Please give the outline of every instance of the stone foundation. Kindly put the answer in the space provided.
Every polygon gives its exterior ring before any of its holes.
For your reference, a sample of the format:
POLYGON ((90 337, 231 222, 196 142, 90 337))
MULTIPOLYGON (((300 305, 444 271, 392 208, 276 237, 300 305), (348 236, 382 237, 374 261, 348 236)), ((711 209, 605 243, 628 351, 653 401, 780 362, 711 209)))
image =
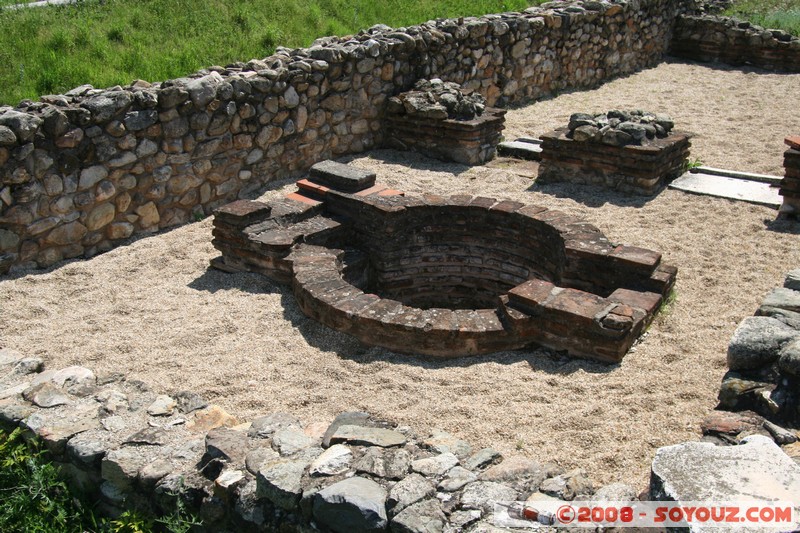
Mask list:
POLYGON ((785 142, 789 147, 784 154, 784 161, 785 175, 781 183, 780 193, 783 198, 783 203, 780 209, 781 215, 796 218, 800 218, 800 135, 786 137, 785 142))
POLYGON ((629 193, 652 196, 659 192, 669 181, 683 173, 690 148, 690 133, 672 132, 668 137, 649 140, 642 145, 613 146, 596 142, 573 140, 567 136, 568 128, 561 128, 542 136, 542 158, 537 179, 538 183, 565 182, 597 185, 629 193))
POLYGON ((661 263, 661 253, 610 243, 597 228, 559 212, 511 201, 465 195, 409 197, 374 184, 374 175, 328 161, 313 168, 309 179, 298 182, 301 191, 272 204, 240 200, 216 211, 213 243, 224 255, 212 264, 222 269, 255 271, 291 285, 303 313, 333 328, 358 337, 361 341, 400 352, 449 357, 487 353, 537 344, 606 362, 619 362, 649 322, 675 281, 676 269, 661 263))
POLYGON ((700 16, 681 15, 677 17, 669 54, 679 57, 704 62, 719 62, 736 66, 750 66, 782 72, 800 72, 800 39, 780 30, 771 30, 733 18, 708 15, 700 16))

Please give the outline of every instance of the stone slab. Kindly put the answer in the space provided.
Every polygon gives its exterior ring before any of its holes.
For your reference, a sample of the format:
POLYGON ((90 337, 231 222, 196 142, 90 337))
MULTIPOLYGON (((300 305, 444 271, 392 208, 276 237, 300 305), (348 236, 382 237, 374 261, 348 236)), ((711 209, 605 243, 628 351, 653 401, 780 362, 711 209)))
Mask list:
POLYGON ((499 155, 518 158, 528 160, 540 161, 542 150, 540 144, 536 144, 528 142, 522 142, 518 139, 517 141, 503 142, 498 144, 497 151, 499 155))
POLYGON ((714 175, 703 173, 695 173, 687 172, 672 182, 668 187, 686 192, 748 202, 778 209, 782 203, 782 198, 779 193, 779 189, 763 182, 714 175))
POLYGON ((316 164, 311 167, 310 174, 312 180, 323 185, 345 192, 357 192, 370 187, 374 185, 376 176, 374 172, 364 170, 330 160, 326 160, 316 164))
MULTIPOLYGON (((657 501, 694 502, 709 501, 731 502, 742 501, 792 502, 796 523, 780 530, 796 530, 800 524, 800 502, 797 497, 800 492, 800 466, 781 450, 770 438, 758 435, 744 438, 739 446, 716 446, 710 443, 690 442, 660 448, 656 453, 651 469, 650 498, 657 501)), ((713 530, 696 526, 692 531, 713 530)))
POLYGON ((779 186, 783 178, 780 176, 743 172, 704 166, 699 166, 690 170, 690 173, 698 173, 754 181, 767 183, 779 186))

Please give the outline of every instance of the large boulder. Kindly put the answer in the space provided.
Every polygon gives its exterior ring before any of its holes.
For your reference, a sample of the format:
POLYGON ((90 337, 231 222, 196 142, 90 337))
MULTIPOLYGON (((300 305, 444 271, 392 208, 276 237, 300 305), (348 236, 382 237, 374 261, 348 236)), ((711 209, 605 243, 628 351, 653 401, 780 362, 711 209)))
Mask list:
POLYGON ((800 336, 800 332, 778 320, 770 317, 757 316, 745 318, 736 329, 731 339, 728 350, 727 359, 728 365, 731 370, 755 369, 775 362, 779 357, 782 346, 795 337, 800 336))

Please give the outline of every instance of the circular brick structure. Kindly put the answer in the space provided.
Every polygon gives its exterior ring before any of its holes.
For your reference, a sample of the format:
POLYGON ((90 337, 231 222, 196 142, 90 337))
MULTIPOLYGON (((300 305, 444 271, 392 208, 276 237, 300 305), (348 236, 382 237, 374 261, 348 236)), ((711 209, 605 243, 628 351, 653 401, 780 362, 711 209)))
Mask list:
MULTIPOLYGON (((446 357, 480 354, 537 344, 578 355, 615 363, 621 359, 650 320, 674 282, 676 269, 661 263, 661 253, 610 243, 597 227, 560 212, 513 201, 465 195, 407 197, 396 191, 386 191, 361 175, 359 185, 312 175, 312 179, 299 182, 301 191, 271 205, 241 200, 219 210, 215 219, 215 244, 224 254, 223 268, 259 271, 275 279, 291 283, 298 304, 306 315, 368 343, 401 352, 446 357)), ((327 165, 326 169, 353 175, 353 170, 327 165)))

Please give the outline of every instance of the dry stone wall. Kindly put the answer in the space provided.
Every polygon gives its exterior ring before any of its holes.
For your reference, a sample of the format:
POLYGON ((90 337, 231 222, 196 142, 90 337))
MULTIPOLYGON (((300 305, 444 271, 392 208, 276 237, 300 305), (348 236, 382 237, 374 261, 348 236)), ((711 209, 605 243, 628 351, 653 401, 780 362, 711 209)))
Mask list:
POLYGON ((609 79, 659 63, 667 48, 680 0, 592 1, 554 3, 516 13, 434 21, 408 28, 375 27, 349 38, 322 38, 305 50, 280 49, 270 58, 205 69, 189 77, 157 83, 137 81, 128 86, 99 90, 85 85, 61 95, 43 96, 38 102, 24 101, 15 107, 0 107, 0 273, 50 265, 71 257, 89 257, 120 244, 133 235, 162 230, 209 214, 213 209, 238 198, 252 197, 270 181, 296 175, 320 160, 365 150, 382 144, 384 111, 389 97, 409 89, 420 78, 440 78, 481 94, 491 106, 520 103, 565 89, 593 87, 609 79))

